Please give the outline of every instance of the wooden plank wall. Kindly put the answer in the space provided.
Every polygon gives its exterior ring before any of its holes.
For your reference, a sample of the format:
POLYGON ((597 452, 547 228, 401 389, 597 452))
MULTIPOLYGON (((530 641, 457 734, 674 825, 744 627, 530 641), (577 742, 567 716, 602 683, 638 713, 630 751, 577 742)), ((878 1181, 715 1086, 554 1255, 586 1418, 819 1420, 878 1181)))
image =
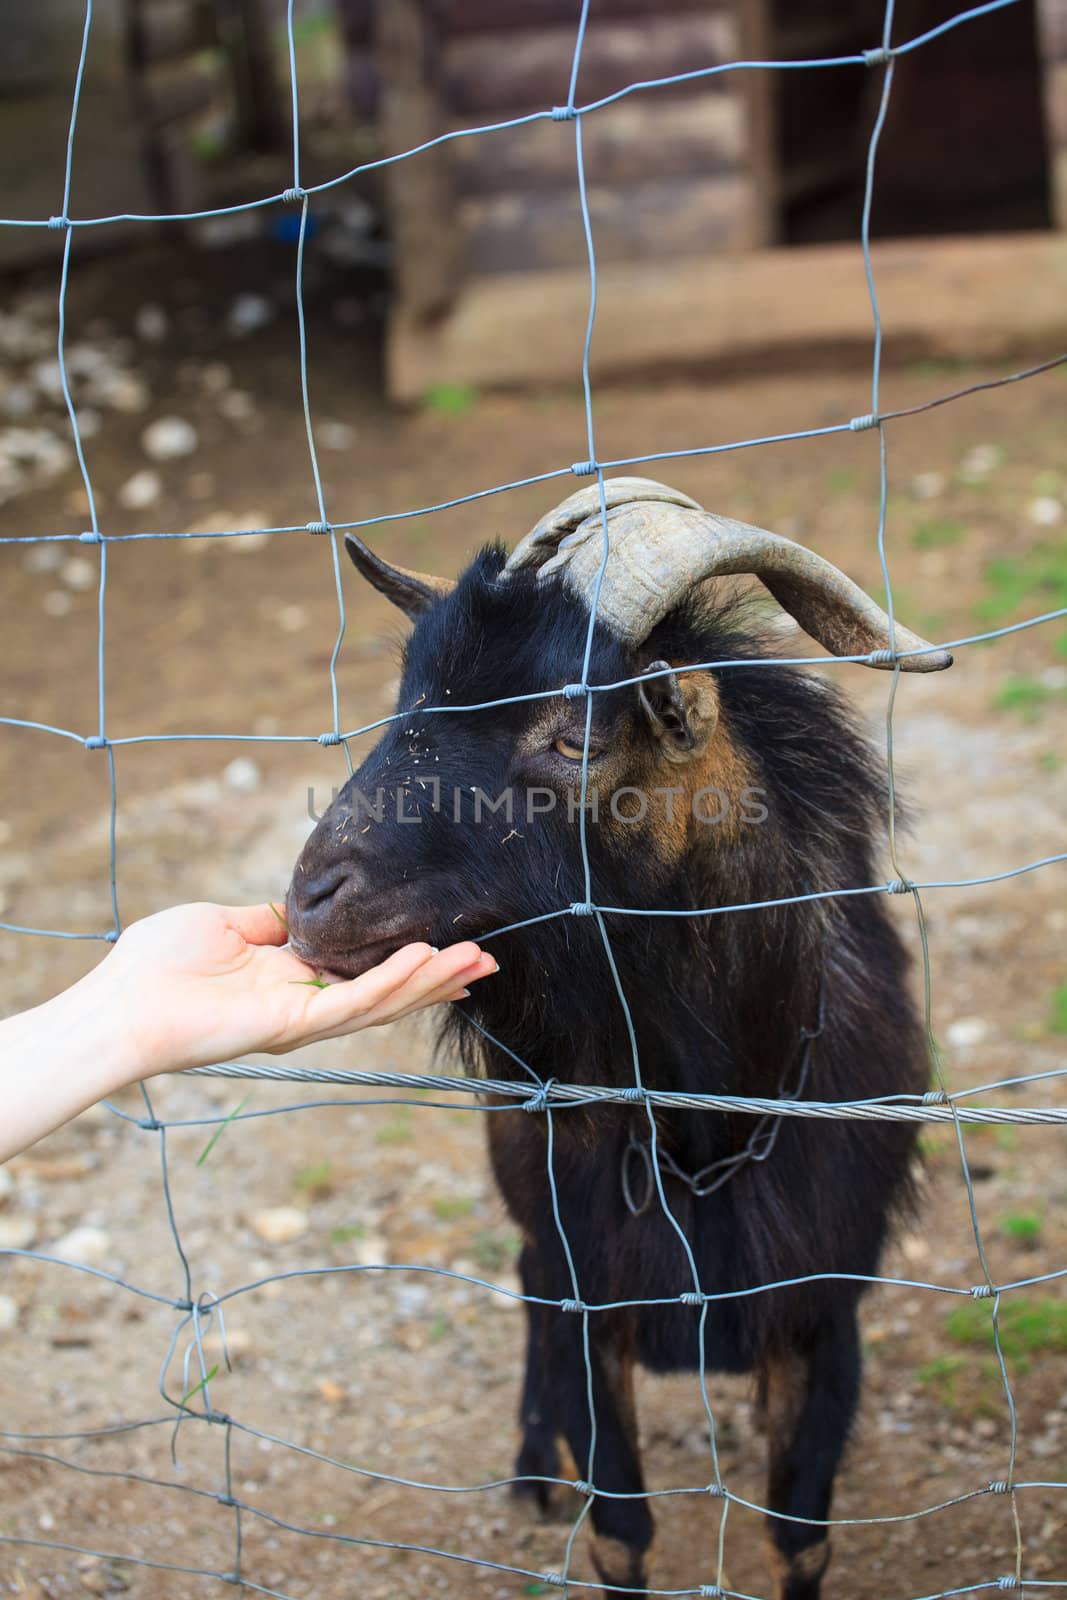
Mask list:
MULTIPOLYGON (((644 92, 599 111, 583 124, 587 192, 598 261, 655 260, 752 247, 762 239, 762 219, 747 172, 745 87, 732 75, 644 92)), ((543 121, 449 144, 438 165, 432 198, 412 164, 400 164, 388 177, 394 237, 398 247, 402 298, 407 278, 417 307, 434 317, 454 293, 460 276, 586 267, 586 250, 579 209, 573 124, 543 121), (435 222, 441 231, 440 269, 426 255, 435 222), (404 267, 405 237, 416 239, 421 266, 404 267)), ((451 0, 433 9, 412 0, 393 0, 380 15, 387 149, 408 148, 436 132, 501 121, 566 102, 575 42, 574 0, 451 0), (397 33, 408 34, 407 61, 419 60, 420 83, 398 81, 397 33), (415 18, 423 46, 412 55, 409 39, 415 18)), ((577 89, 578 104, 600 99, 634 83, 737 59, 740 41, 734 0, 592 0, 577 89)))

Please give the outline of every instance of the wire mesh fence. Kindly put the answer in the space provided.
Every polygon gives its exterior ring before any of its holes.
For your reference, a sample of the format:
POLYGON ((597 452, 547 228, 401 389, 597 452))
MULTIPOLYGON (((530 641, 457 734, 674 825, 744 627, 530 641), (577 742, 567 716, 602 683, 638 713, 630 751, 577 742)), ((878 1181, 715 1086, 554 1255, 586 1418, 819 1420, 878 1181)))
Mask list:
MULTIPOLYGON (((98 721, 89 733, 4 715, 1 724, 71 741, 107 764, 109 774, 111 927, 93 934, 0 923, 8 935, 115 942, 121 932, 115 751, 123 745, 175 739, 305 743, 340 749, 352 775, 349 742, 411 711, 345 729, 340 714, 337 667, 346 625, 338 540, 342 532, 417 517, 535 484, 587 477, 598 485, 603 551, 584 655, 574 682, 530 693, 531 700, 569 693, 587 707, 581 773, 583 800, 589 780, 589 734, 594 696, 622 686, 588 681, 597 601, 609 558, 605 473, 647 462, 717 454, 830 435, 876 431, 880 447, 880 486, 876 541, 893 637, 893 593, 887 544, 887 424, 992 386, 978 383, 894 412, 881 410, 882 327, 870 240, 878 154, 897 61, 942 35, 1021 0, 997 0, 961 11, 921 36, 893 42, 893 0, 888 0, 881 39, 860 53, 807 60, 730 62, 628 86, 587 105, 576 100, 590 0, 580 6, 566 103, 484 127, 464 127, 305 189, 301 182, 300 115, 292 0, 287 14, 292 114, 292 184, 282 192, 214 211, 167 216, 71 216, 79 103, 93 24, 93 0, 87 0, 58 211, 47 219, 4 218, 0 226, 57 229, 63 236, 57 351, 63 396, 89 508, 89 527, 79 535, 32 533, 3 543, 74 541, 98 549, 98 721), (589 116, 629 94, 651 94, 682 82, 732 72, 806 71, 815 68, 880 72, 882 93, 868 145, 860 251, 870 296, 873 351, 870 412, 811 429, 611 460, 598 456, 590 367, 597 306, 597 257, 586 187, 582 126, 589 116), (433 145, 546 120, 566 125, 559 137, 573 137, 577 199, 588 256, 590 295, 584 347, 576 353, 584 393, 584 458, 523 479, 479 489, 445 502, 345 521, 326 502, 316 449, 303 286, 309 207, 314 197, 371 168, 417 157, 433 145), (80 229, 131 221, 160 224, 286 204, 300 206, 295 282, 300 390, 311 478, 310 519, 303 525, 218 531, 109 533, 101 523, 66 364, 66 308, 74 244, 80 229), (324 732, 293 736, 246 733, 109 735, 107 694, 107 592, 109 547, 136 539, 238 539, 263 532, 324 537, 331 547, 339 626, 329 660, 329 725, 324 732)), ((618 917, 709 918, 827 898, 897 894, 912 899, 921 943, 926 1022, 935 1086, 925 1093, 846 1101, 680 1093, 646 1083, 635 1045, 632 1084, 624 1089, 541 1078, 526 1063, 526 1081, 223 1062, 199 1074, 399 1091, 413 1108, 442 1103, 415 1097, 419 1090, 494 1116, 531 1111, 547 1123, 547 1175, 560 1239, 572 1265, 572 1294, 563 1300, 541 1300, 476 1275, 423 1264, 312 1266, 243 1283, 220 1294, 199 1286, 195 1257, 185 1248, 171 1195, 167 1134, 177 1123, 156 1115, 150 1090, 143 1090, 143 1115, 109 1109, 158 1142, 164 1203, 177 1263, 174 1290, 169 1296, 104 1270, 27 1249, 0 1252, 89 1276, 174 1313, 159 1384, 165 1412, 120 1425, 68 1433, 0 1433, 6 1455, 112 1480, 156 1484, 187 1506, 197 1500, 231 1521, 232 1557, 225 1569, 168 1562, 116 1538, 101 1549, 88 1530, 62 1529, 57 1539, 4 1530, 0 1543, 117 1558, 131 1566, 183 1574, 285 1598, 284 1592, 259 1581, 243 1555, 243 1534, 253 1520, 359 1552, 379 1548, 416 1552, 457 1569, 473 1567, 565 1592, 601 1587, 574 1574, 575 1547, 596 1498, 614 1493, 596 1482, 597 1422, 589 1363, 591 1321, 603 1312, 650 1304, 646 1299, 588 1302, 573 1266, 553 1160, 554 1118, 563 1108, 625 1103, 644 1110, 654 1153, 657 1109, 683 1109, 701 1117, 730 1113, 758 1119, 866 1120, 946 1124, 955 1134, 981 1276, 971 1284, 877 1276, 864 1280, 986 1303, 1010 1439, 1001 1475, 943 1501, 866 1518, 827 1519, 825 1526, 916 1521, 983 1496, 1004 1504, 1005 1569, 943 1594, 1067 1588, 1067 1579, 1028 1576, 1022 1517, 1028 1490, 1067 1486, 1018 1478, 1015 1398, 998 1328, 1002 1301, 1015 1290, 1067 1277, 1067 1269, 998 1282, 987 1261, 963 1132, 970 1125, 1067 1125, 1063 1108, 986 1103, 987 1097, 1034 1080, 1029 1074, 950 1093, 931 1029, 931 968, 923 902, 928 892, 993 883, 1067 862, 1064 850, 978 876, 921 880, 911 876, 895 833, 892 803, 887 818, 893 876, 889 880, 742 904, 647 910, 599 903, 580 811, 585 897, 530 921, 588 917, 595 923, 623 1014, 629 1020, 629 1000, 612 957, 611 920, 618 917), (380 1472, 268 1433, 214 1406, 206 1332, 217 1328, 225 1351, 225 1310, 236 1298, 260 1287, 328 1274, 413 1273, 463 1282, 479 1293, 552 1306, 580 1319, 585 1347, 592 1439, 588 1477, 547 1479, 575 1492, 578 1505, 554 1569, 542 1570, 485 1550, 466 1550, 309 1528, 277 1516, 243 1496, 231 1466, 231 1444, 239 1435, 269 1443, 337 1471, 436 1494, 475 1495, 518 1481, 505 1476, 489 1483, 431 1482, 380 1472), (210 1487, 91 1466, 62 1455, 62 1443, 144 1430, 198 1428, 222 1439, 222 1479, 210 1487), (170 1376, 180 1354, 180 1391, 170 1376)), ((659 1163, 652 1160, 655 1200, 677 1233, 692 1272, 675 1296, 701 1323, 699 1382, 708 1436, 708 1473, 701 1484, 641 1491, 648 1496, 709 1496, 720 1510, 716 1545, 688 1588, 641 1590, 653 1594, 734 1596, 725 1572, 730 1507, 765 1510, 732 1488, 721 1468, 702 1335, 710 1306, 735 1294, 705 1289, 684 1231, 671 1211, 659 1163)), ((1061 607, 1010 625, 947 640, 929 649, 962 648, 1065 617, 1061 607)), ((901 659, 892 651, 884 736, 892 802, 894 707, 901 659)), ((435 718, 513 703, 509 697, 475 706, 422 706, 418 715, 435 718)), ((784 658, 789 667, 871 661, 871 655, 784 658)), ((829 1273, 753 1284, 744 1293, 759 1294, 820 1278, 855 1276, 829 1273)), ((197 1117, 197 1125, 214 1126, 297 1109, 277 1106, 272 1111, 197 1117)), ((1060 356, 994 380, 1004 385, 1035 377, 1067 359, 1060 356)), ((689 666, 744 671, 752 661, 715 660, 689 666)), ((522 921, 494 930, 497 935, 527 926, 522 921)))

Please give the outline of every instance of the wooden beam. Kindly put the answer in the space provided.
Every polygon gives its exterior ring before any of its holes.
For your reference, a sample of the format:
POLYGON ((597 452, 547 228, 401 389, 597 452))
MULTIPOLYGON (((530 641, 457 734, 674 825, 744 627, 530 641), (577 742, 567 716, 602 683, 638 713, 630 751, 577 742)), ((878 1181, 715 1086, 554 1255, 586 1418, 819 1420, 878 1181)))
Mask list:
MULTIPOLYGON (((859 246, 844 244, 635 265, 607 264, 602 269, 592 360, 593 380, 727 365, 735 378, 758 363, 792 364, 831 355, 869 363, 873 332, 859 246)), ((877 242, 872 254, 889 356, 928 356, 1012 360, 1022 351, 1057 352, 1067 339, 1067 238, 1044 233, 877 242)), ((580 271, 502 274, 468 281, 451 314, 430 330, 395 316, 388 333, 388 383, 393 398, 412 401, 442 379, 482 386, 577 383, 589 296, 588 274, 580 271)))
MULTIPOLYGON (((752 248, 755 239, 750 185, 738 173, 725 173, 718 176, 663 178, 641 183, 588 186, 587 200, 598 265, 619 261, 692 257, 720 249, 752 248)), ((587 248, 574 181, 561 188, 467 200, 459 207, 458 219, 465 241, 467 270, 474 273, 523 272, 542 268, 583 267, 587 260, 587 248)))

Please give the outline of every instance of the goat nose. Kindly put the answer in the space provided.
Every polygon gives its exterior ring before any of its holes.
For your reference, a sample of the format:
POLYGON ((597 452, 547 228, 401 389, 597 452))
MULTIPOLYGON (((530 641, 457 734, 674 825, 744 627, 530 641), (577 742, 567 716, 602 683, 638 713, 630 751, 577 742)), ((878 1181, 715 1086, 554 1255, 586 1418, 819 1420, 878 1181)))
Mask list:
POLYGON ((345 880, 347 873, 346 865, 339 863, 328 868, 314 877, 305 878, 297 890, 297 898, 301 909, 304 913, 320 907, 332 898, 345 880))

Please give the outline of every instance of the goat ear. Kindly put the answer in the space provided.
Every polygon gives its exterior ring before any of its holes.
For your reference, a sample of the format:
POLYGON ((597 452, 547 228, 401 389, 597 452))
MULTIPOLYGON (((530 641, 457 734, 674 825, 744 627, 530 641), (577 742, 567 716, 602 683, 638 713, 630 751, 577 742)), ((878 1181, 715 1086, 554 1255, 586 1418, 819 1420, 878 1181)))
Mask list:
POLYGON ((718 695, 713 679, 706 672, 691 672, 680 679, 665 660, 651 662, 645 670, 646 676, 638 685, 638 701, 666 758, 680 764, 703 752, 714 733, 719 714, 718 695))
POLYGON ((353 534, 349 533, 345 537, 346 548, 353 563, 363 576, 381 593, 413 620, 435 602, 451 593, 454 586, 453 581, 415 572, 386 563, 353 534))

